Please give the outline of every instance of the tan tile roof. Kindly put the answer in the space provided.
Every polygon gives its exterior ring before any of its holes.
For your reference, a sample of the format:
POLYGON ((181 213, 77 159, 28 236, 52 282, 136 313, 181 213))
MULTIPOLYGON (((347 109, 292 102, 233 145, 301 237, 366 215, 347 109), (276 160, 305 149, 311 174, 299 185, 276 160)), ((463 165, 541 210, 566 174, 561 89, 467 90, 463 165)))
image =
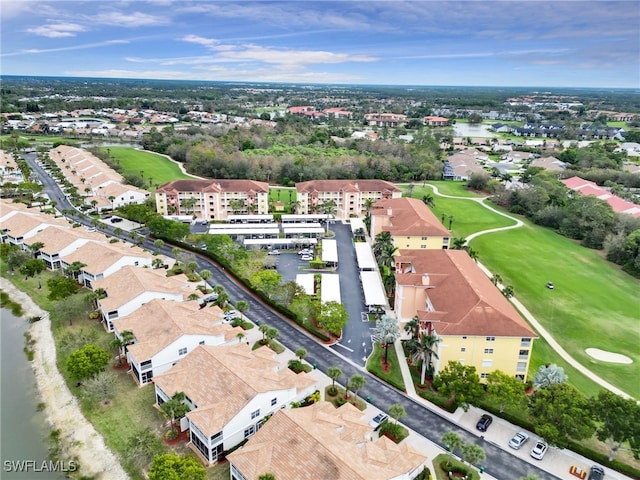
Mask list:
POLYGON ((34 229, 39 228, 43 230, 52 225, 56 225, 68 227, 69 225, 67 221, 63 219, 57 219, 49 215, 43 214, 31 214, 24 212, 19 212, 6 219, 0 223, 0 229, 5 230, 13 237, 20 237, 34 229))
POLYGON ((159 193, 177 194, 179 192, 260 192, 268 193, 269 188, 268 183, 251 180, 237 179, 220 179, 208 180, 186 179, 172 181, 161 186, 155 191, 159 193))
POLYGON ((86 265, 83 270, 94 275, 98 275, 122 258, 129 256, 144 259, 152 258, 151 254, 136 246, 132 246, 120 242, 111 244, 110 242, 106 244, 94 242, 90 242, 77 249, 72 253, 65 256, 61 259, 70 264, 76 261, 80 261, 86 265))
POLYGON ((181 293, 184 300, 192 293, 200 293, 193 282, 188 282, 186 275, 178 275, 167 278, 165 269, 154 269, 131 266, 125 266, 108 277, 92 282, 94 291, 101 287, 107 292, 108 297, 100 300, 100 305, 104 311, 113 311, 145 292, 155 292, 169 294, 176 294, 181 293))
POLYGON ((228 455, 228 460, 249 480, 257 480, 260 475, 270 471, 277 478, 303 480, 327 479, 338 480, 388 480, 413 471, 426 461, 427 457, 405 444, 397 445, 384 437, 372 443, 367 437, 371 429, 361 418, 361 413, 348 403, 336 410, 329 402, 320 402, 308 407, 279 410, 243 447, 228 455))
POLYGON ((357 180, 315 180, 296 183, 296 190, 302 193, 325 192, 362 191, 363 192, 400 192, 401 190, 392 183, 384 180, 368 179, 359 179, 357 180))
POLYGON ((376 201, 372 208, 371 212, 372 216, 387 216, 389 208, 391 211, 391 224, 386 226, 382 227, 382 231, 386 231, 390 232, 392 236, 439 236, 448 237, 452 235, 449 232, 427 206, 419 199, 402 197, 400 198, 380 200, 376 201))
POLYGON ((30 245, 40 241, 45 245, 39 250, 51 256, 58 253, 73 243, 81 239, 85 239, 86 241, 101 242, 106 244, 106 237, 100 233, 96 232, 88 232, 83 228, 79 228, 52 226, 29 238, 25 243, 30 245))
POLYGON ((126 317, 113 320, 113 325, 118 332, 131 331, 134 335, 137 342, 128 347, 129 352, 139 363, 149 359, 176 340, 185 335, 202 335, 218 337, 221 344, 236 339, 236 335, 243 330, 239 327, 233 327, 228 323, 222 323, 223 313, 219 307, 215 306, 211 308, 200 308, 198 302, 188 302, 182 303, 159 299, 153 299, 126 317))
POLYGON ((20 212, 37 215, 42 215, 36 208, 34 212, 33 208, 30 209, 25 205, 21 203, 14 203, 8 199, 0 199, 0 217, 4 217, 11 213, 15 214, 20 212))
POLYGON ((264 347, 254 351, 245 342, 228 346, 200 346, 191 352, 167 372, 154 377, 154 381, 162 391, 171 396, 177 392, 183 391, 198 407, 187 415, 207 437, 217 433, 232 419, 259 393, 295 388, 299 392, 314 385, 317 381, 305 373, 296 374, 287 368, 275 371, 279 363, 275 358, 275 353, 264 347))
POLYGON ((428 275, 428 285, 434 286, 428 290, 428 295, 436 311, 418 311, 419 319, 436 322, 436 329, 440 335, 464 335, 485 336, 538 337, 502 293, 490 280, 464 250, 399 250, 396 262, 411 263, 415 273, 396 274, 396 279, 399 284, 421 286, 425 285, 424 273, 428 275))

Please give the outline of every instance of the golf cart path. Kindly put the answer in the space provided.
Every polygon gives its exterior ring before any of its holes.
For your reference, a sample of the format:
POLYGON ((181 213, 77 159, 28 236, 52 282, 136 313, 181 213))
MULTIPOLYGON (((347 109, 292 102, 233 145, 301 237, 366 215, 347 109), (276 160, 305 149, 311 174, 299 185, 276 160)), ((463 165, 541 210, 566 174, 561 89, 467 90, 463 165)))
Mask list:
MULTIPOLYGON (((552 336, 517 298, 511 296, 510 300, 526 319, 549 344, 564 360, 583 374, 604 388, 624 398, 634 398, 595 374, 572 357, 552 336)), ((525 224, 520 220, 502 212, 486 204, 485 201, 488 197, 464 197, 441 194, 436 186, 427 184, 433 190, 435 195, 446 198, 473 201, 479 204, 490 211, 514 221, 514 225, 504 227, 489 229, 473 233, 465 238, 466 245, 473 239, 484 234, 507 230, 521 227, 525 224)), ((479 266, 488 277, 494 276, 486 267, 479 262, 477 262, 479 266)), ((504 286, 501 284, 496 285, 502 290, 504 286)))

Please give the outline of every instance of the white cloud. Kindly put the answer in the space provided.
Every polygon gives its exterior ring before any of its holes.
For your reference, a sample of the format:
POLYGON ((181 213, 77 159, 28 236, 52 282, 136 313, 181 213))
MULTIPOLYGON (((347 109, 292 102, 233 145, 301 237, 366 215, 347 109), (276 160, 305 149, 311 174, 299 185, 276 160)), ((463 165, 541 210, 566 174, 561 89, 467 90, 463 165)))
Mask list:
POLYGON ((372 62, 378 59, 367 55, 353 55, 342 53, 335 53, 326 51, 310 50, 293 50, 287 49, 279 50, 252 45, 250 45, 241 50, 220 53, 220 56, 228 59, 239 60, 253 60, 267 63, 284 65, 289 64, 303 65, 308 64, 331 64, 351 62, 372 62))
POLYGON ((155 16, 140 12, 126 12, 113 11, 109 12, 105 12, 90 16, 85 17, 87 21, 92 23, 129 28, 166 25, 169 23, 169 19, 165 16, 155 16))
POLYGON ((125 44, 130 43, 126 40, 109 40, 109 41, 86 44, 63 47, 44 49, 24 49, 19 51, 4 53, 6 52, 0 53, 0 57, 8 57, 29 54, 39 54, 55 52, 79 50, 101 47, 118 44, 125 44))
POLYGON ((76 34, 88 30, 81 25, 72 23, 51 23, 43 26, 27 29, 27 32, 30 33, 51 38, 70 37, 76 36, 76 34))

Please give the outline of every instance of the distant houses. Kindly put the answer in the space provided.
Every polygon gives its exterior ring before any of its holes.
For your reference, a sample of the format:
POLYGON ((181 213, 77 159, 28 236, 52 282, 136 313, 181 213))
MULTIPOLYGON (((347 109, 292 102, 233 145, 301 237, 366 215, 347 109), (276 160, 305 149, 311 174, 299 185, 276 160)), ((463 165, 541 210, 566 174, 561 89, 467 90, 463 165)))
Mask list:
POLYGON ((561 181, 569 188, 584 195, 596 197, 607 202, 616 213, 621 213, 630 215, 636 218, 640 218, 640 205, 625 200, 613 194, 605 188, 597 185, 596 183, 575 176, 561 181))

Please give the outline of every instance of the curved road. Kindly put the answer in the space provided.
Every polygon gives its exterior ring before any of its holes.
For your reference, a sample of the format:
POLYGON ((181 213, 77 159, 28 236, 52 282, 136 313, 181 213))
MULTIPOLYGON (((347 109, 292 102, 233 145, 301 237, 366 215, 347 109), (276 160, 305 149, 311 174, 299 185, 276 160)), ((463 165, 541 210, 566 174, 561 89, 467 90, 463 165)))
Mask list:
MULTIPOLYGON (((513 297, 509 299, 523 315, 527 320, 564 360, 583 374, 604 388, 624 398, 632 398, 631 396, 608 382, 592 372, 572 357, 551 335, 537 320, 520 301, 513 297)), ((525 223, 520 220, 496 209, 486 204, 485 201, 488 197, 463 197, 441 194, 436 186, 427 184, 436 194, 441 197, 453 199, 473 201, 479 204, 485 208, 497 214, 514 221, 514 225, 475 232, 465 238, 466 245, 473 239, 481 235, 522 227, 525 223)), ((488 277, 492 277, 492 273, 485 266, 478 262, 478 264, 488 277)), ((502 290, 504 286, 501 284, 496 285, 502 290)))
MULTIPOLYGON (((343 372, 343 380, 357 373, 363 375, 367 381, 367 385, 360 393, 362 397, 368 397, 369 402, 381 410, 388 411, 389 406, 397 403, 403 405, 408 416, 402 420, 404 424, 426 438, 441 446, 441 438, 444 433, 454 431, 467 443, 471 442, 480 444, 488 457, 483 463, 486 472, 495 478, 505 480, 514 480, 526 475, 534 475, 541 480, 550 480, 559 478, 519 458, 453 423, 446 418, 416 402, 405 394, 388 385, 331 349, 319 343, 296 325, 272 310, 231 278, 210 259, 202 255, 197 255, 198 267, 209 269, 212 273, 211 282, 223 286, 229 294, 233 302, 243 299, 250 304, 250 316, 279 329, 281 343, 292 350, 302 347, 309 351, 306 359, 322 371, 326 371, 329 366, 338 366, 343 372)), ((44 186, 44 191, 63 208, 73 208, 56 184, 36 162, 34 156, 26 160, 40 176, 44 186)), ((114 235, 114 228, 100 223, 98 230, 114 235)), ((86 225, 90 224, 89 220, 72 214, 71 218, 86 225)), ((160 250, 163 254, 172 256, 171 245, 166 245, 160 250)), ((144 248, 155 249, 152 240, 146 238, 143 244, 144 248)))

